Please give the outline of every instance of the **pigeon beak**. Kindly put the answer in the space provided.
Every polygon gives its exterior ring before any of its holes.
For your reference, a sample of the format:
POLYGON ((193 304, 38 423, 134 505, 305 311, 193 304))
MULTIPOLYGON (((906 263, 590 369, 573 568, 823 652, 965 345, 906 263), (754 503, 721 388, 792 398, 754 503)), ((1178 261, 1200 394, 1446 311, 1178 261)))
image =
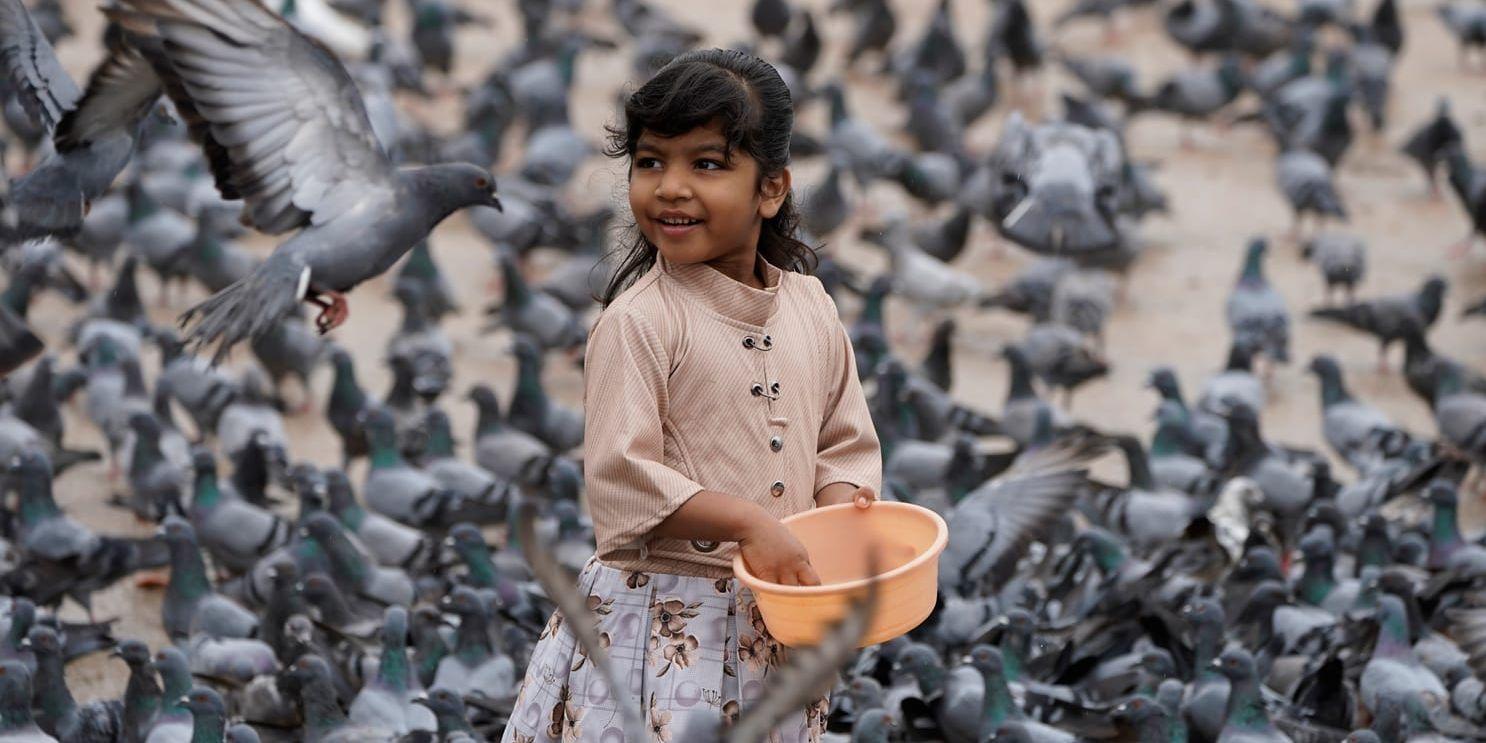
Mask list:
POLYGON ((190 698, 189 695, 180 697, 177 701, 176 704, 184 706, 188 706, 190 702, 190 698))
POLYGON ((503 213, 504 211, 502 203, 498 197, 492 194, 490 200, 490 205, 494 208, 499 212, 503 213))
POLYGON ((411 702, 418 705, 431 708, 430 700, 428 698, 426 694, 420 694, 411 699, 411 702))
POLYGON ((448 549, 455 549, 455 541, 452 536, 448 536, 443 539, 443 546, 448 549))

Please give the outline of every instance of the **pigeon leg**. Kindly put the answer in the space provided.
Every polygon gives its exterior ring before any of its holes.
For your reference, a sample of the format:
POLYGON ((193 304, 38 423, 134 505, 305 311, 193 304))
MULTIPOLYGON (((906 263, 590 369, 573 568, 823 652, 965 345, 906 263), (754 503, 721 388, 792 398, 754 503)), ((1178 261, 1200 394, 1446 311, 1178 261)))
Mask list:
POLYGON ((334 291, 327 291, 306 297, 308 301, 322 308, 322 312, 316 317, 316 326, 322 336, 342 324, 348 318, 349 310, 344 294, 334 291))
POLYGON ((168 570, 161 569, 157 570, 142 571, 136 575, 135 583, 138 588, 153 589, 159 589, 164 588, 168 585, 169 579, 169 575, 168 570))

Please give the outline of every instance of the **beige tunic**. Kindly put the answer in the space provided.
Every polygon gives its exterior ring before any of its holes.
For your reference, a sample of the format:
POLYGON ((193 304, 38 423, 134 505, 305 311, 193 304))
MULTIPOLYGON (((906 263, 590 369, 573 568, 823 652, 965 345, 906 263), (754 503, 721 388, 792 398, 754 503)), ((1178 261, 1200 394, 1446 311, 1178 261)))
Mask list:
POLYGON ((651 538, 648 533, 696 492, 708 489, 751 500, 779 519, 814 507, 815 492, 834 481, 881 488, 882 455, 857 374, 851 345, 835 306, 818 279, 764 264, 766 289, 753 289, 704 264, 675 264, 658 257, 657 264, 603 310, 588 339, 585 360, 585 483, 601 561, 618 569, 720 578, 730 576, 735 544, 651 538))

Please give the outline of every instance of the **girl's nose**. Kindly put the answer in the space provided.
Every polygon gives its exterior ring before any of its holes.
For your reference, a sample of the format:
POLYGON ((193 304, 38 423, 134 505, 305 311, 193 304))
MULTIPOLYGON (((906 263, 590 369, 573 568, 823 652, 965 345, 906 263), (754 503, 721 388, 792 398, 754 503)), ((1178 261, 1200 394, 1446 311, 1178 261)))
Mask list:
POLYGON ((657 198, 668 201, 683 200, 691 197, 692 193, 689 183, 684 173, 676 169, 668 169, 662 173, 656 189, 657 198))

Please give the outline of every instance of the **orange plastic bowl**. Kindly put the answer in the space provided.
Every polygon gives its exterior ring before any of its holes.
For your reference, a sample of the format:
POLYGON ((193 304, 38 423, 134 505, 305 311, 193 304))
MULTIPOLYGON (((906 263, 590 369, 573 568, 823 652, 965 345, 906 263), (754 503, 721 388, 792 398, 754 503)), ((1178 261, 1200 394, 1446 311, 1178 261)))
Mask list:
POLYGON ((776 640, 788 646, 808 646, 816 643, 830 625, 845 614, 852 598, 866 589, 869 577, 868 554, 874 551, 877 567, 877 594, 869 626, 858 646, 865 646, 887 641, 914 628, 927 618, 936 603, 939 557, 948 542, 947 523, 936 513, 923 507, 901 502, 881 501, 863 510, 851 502, 814 509, 782 519, 782 523, 802 542, 822 583, 819 587, 787 586, 761 580, 750 573, 740 553, 734 557, 734 574, 753 593, 768 630, 776 640))

